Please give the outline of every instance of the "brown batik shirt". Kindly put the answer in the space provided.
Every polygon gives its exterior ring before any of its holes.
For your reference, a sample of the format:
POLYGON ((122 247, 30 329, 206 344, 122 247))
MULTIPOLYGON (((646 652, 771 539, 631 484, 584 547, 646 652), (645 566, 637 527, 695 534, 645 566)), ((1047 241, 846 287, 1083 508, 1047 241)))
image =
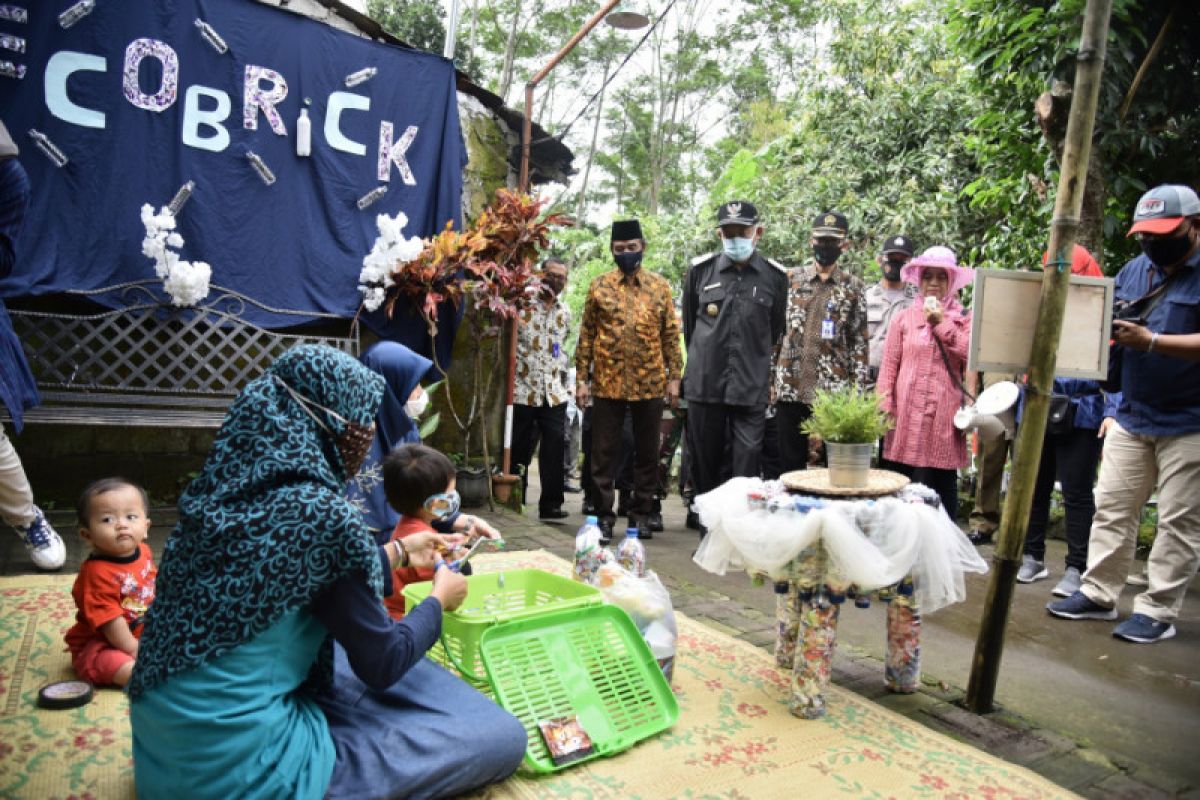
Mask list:
POLYGON ((642 400, 664 397, 667 381, 679 379, 682 371, 681 336, 670 285, 665 278, 641 268, 629 277, 615 269, 597 277, 590 286, 584 308, 576 351, 577 380, 590 382, 592 396, 623 400, 642 400))
POLYGON ((772 379, 776 402, 811 403, 818 389, 831 390, 848 385, 863 387, 867 383, 868 357, 867 317, 862 280, 836 267, 828 281, 821 280, 815 265, 790 270, 785 331, 779 343, 774 362, 772 379), (832 324, 832 338, 822 338, 822 328, 827 318, 832 324))

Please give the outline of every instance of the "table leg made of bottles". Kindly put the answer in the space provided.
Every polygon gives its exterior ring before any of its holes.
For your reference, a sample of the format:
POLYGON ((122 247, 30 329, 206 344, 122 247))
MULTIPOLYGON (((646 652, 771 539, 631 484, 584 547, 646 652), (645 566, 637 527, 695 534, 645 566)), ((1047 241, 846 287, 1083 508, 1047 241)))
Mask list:
POLYGON ((776 583, 777 625, 775 656, 779 667, 793 670, 788 710, 795 716, 806 719, 820 719, 826 712, 824 692, 830 682, 840 609, 849 599, 859 608, 869 607, 872 597, 887 604, 887 643, 884 680, 886 688, 897 693, 914 693, 920 686, 920 615, 914 598, 912 581, 908 577, 893 586, 862 592, 831 574, 824 548, 818 544, 801 553, 793 562, 790 581, 776 583))

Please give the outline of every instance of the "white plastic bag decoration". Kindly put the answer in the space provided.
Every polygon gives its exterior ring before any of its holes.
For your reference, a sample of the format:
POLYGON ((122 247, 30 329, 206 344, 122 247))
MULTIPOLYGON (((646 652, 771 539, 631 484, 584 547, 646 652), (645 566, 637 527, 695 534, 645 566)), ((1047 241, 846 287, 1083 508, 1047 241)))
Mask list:
POLYGON ((156 275, 164 281, 163 290, 170 296, 173 305, 184 307, 194 306, 206 297, 210 290, 211 268, 207 263, 181 261, 177 252, 171 248, 180 249, 185 244, 182 236, 175 231, 176 226, 175 217, 167 207, 162 207, 158 214, 154 213, 153 207, 144 203, 141 209, 141 218, 146 234, 142 244, 143 254, 154 260, 156 275))
POLYGON ((698 565, 711 572, 723 575, 730 568, 765 574, 773 580, 788 580, 792 562, 803 550, 820 542, 828 555, 828 580, 855 585, 859 590, 870 591, 892 585, 912 574, 920 611, 928 613, 965 599, 964 572, 987 573, 987 566, 962 532, 942 510, 895 498, 853 501, 826 501, 806 514, 772 502, 773 510, 751 509, 748 494, 778 495, 777 489, 754 478, 737 478, 695 500, 702 522, 709 531, 693 559, 698 565))
POLYGON ((364 307, 371 312, 377 310, 385 300, 386 290, 393 285, 391 274, 399 265, 416 259, 424 248, 424 243, 418 236, 404 238, 402 232, 408 223, 408 217, 402 212, 398 212, 394 218, 382 213, 375 218, 379 234, 370 252, 362 261, 363 267, 360 273, 358 287, 363 296, 364 307))

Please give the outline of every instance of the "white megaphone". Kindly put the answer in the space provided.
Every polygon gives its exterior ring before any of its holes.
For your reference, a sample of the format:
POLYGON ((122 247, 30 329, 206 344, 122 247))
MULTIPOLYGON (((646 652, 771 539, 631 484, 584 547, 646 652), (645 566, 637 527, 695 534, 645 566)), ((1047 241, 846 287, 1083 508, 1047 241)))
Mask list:
POLYGON ((1004 381, 995 384, 984 391, 978 397, 974 405, 961 408, 954 414, 954 426, 965 432, 975 431, 984 440, 994 440, 1004 436, 1010 439, 1015 429, 1015 409, 1020 393, 1018 385, 1010 381, 1004 381))

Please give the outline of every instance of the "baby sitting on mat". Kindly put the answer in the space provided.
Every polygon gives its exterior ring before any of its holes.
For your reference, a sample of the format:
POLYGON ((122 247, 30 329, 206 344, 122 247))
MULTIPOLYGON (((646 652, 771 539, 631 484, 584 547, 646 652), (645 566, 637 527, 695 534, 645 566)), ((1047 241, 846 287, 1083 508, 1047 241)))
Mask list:
POLYGON ((156 570, 150 549, 145 543, 151 523, 147 513, 148 499, 144 489, 128 480, 114 477, 95 481, 83 491, 76 506, 81 538, 90 545, 92 552, 81 566, 72 591, 77 610, 76 623, 65 635, 77 676, 96 685, 125 686, 132 672, 139 645, 143 619, 154 596, 156 570))

